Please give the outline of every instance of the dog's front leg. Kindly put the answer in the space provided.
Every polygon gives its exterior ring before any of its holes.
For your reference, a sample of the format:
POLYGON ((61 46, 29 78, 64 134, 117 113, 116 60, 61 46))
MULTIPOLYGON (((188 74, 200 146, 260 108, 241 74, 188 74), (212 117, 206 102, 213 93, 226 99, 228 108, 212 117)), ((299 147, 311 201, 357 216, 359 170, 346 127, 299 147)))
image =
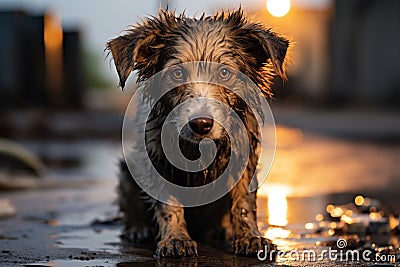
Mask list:
POLYGON ((193 256, 197 256, 197 243, 191 239, 187 231, 186 227, 186 223, 184 217, 184 211, 183 207, 179 207, 165 204, 161 203, 158 203, 155 208, 155 214, 159 228, 159 234, 161 238, 157 245, 156 254, 157 257, 170 257, 193 256))
POLYGON ((269 260, 270 256, 275 254, 276 246, 268 239, 262 237, 257 227, 256 206, 256 192, 249 192, 249 181, 251 180, 246 177, 247 172, 243 178, 238 183, 231 192, 232 201, 231 210, 231 218, 233 230, 233 248, 235 255, 242 255, 253 256, 257 255, 257 252, 261 250, 265 253, 267 251, 269 260))

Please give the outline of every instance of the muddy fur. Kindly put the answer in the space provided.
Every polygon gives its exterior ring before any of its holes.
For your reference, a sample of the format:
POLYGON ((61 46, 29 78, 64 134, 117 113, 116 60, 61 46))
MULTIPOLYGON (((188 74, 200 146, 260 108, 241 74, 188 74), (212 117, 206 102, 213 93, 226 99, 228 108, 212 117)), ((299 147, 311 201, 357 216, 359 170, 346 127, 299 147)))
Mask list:
MULTIPOLYGON (((256 170, 259 157, 259 128, 254 115, 241 98, 219 85, 201 85, 189 83, 177 87, 160 99, 151 112, 146 125, 146 148, 153 164, 164 178, 176 184, 186 186, 198 186, 212 182, 221 175, 230 161, 240 161, 242 155, 231 156, 232 141, 242 145, 241 140, 248 139, 250 147, 249 159, 244 174, 228 195, 206 206, 194 208, 185 208, 160 203, 143 193, 132 177, 124 161, 120 165, 118 194, 120 209, 124 213, 125 233, 133 240, 139 243, 146 239, 156 238, 158 242, 155 255, 159 257, 172 256, 192 256, 198 254, 197 244, 192 237, 202 240, 231 238, 233 251, 236 255, 256 255, 257 251, 267 245, 270 250, 275 247, 270 241, 262 237, 257 227, 256 214, 256 192, 249 192, 249 184, 256 170), (237 130, 234 140, 230 140, 222 126, 215 122, 211 131, 203 136, 196 135, 189 130, 182 131, 180 142, 182 153, 189 159, 195 159, 199 156, 198 141, 202 138, 212 138, 217 148, 217 157, 205 170, 197 172, 185 172, 173 166, 166 158, 161 148, 160 134, 163 123, 173 108, 187 100, 197 97, 206 97, 215 99, 231 107, 246 126, 247 132, 237 130), (153 224, 158 230, 158 235, 153 236, 153 224), (230 214, 228 221, 225 214, 230 214)), ((271 78, 276 74, 286 79, 284 68, 285 57, 289 42, 260 24, 249 21, 240 9, 232 12, 222 12, 212 16, 197 19, 175 14, 168 11, 160 11, 158 17, 149 18, 127 30, 125 34, 110 41, 106 46, 111 52, 120 80, 120 86, 124 87, 127 79, 132 71, 136 71, 138 75, 137 83, 143 83, 158 72, 166 68, 173 68, 180 63, 200 61, 222 63, 242 72, 261 88, 265 96, 272 95, 269 89, 271 78)), ((180 111, 176 119, 176 125, 187 123, 190 116, 207 106, 207 112, 224 125, 237 129, 229 114, 222 114, 219 105, 200 103, 186 107, 180 111)), ((243 81, 233 72, 225 82, 227 87, 232 87, 236 90, 256 90, 243 81)), ((134 152, 126 159, 142 170, 143 176, 150 174, 134 152)), ((151 100, 152 94, 152 85, 146 85, 145 91, 151 100)), ((186 70, 188 79, 200 70, 186 70)), ((212 75, 216 70, 204 70, 204 75, 212 75)), ((174 81, 167 77, 164 83, 172 85, 174 81)))

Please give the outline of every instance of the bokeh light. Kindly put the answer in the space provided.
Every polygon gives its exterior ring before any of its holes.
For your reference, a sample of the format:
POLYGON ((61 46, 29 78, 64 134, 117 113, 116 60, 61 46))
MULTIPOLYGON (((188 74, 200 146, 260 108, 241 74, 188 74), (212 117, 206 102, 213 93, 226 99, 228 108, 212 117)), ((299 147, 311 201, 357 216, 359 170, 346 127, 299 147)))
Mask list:
POLYGON ((358 206, 360 206, 364 204, 364 197, 360 195, 359 195, 355 197, 355 204, 358 206))

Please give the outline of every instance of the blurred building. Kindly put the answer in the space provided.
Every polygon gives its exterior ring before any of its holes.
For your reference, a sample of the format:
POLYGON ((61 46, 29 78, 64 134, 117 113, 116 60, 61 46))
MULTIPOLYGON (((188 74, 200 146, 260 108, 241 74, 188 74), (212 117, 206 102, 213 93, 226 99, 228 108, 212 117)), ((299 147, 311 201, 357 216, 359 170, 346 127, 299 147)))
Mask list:
POLYGON ((331 97, 337 101, 353 102, 371 105, 400 104, 400 70, 399 66, 400 56, 399 48, 400 40, 400 1, 394 0, 355 0, 351 1, 335 0, 335 7, 336 11, 334 16, 332 33, 332 88, 331 97))
POLYGON ((57 17, 50 13, 41 15, 31 15, 19 10, 0 11, 0 31, 2 36, 0 44, 0 93, 0 103, 2 108, 38 107, 51 108, 74 108, 81 107, 83 88, 83 82, 82 61, 79 32, 78 30, 67 31, 63 30, 57 17))

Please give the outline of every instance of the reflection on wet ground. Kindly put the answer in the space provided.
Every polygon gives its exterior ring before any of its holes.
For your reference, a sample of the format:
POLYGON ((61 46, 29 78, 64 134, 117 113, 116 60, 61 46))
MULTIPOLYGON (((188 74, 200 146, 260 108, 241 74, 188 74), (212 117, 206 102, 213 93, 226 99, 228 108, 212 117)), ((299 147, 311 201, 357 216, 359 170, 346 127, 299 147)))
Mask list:
POLYGON ((65 248, 87 248, 92 251, 103 251, 109 253, 120 253, 120 237, 119 239, 120 231, 119 227, 115 229, 110 229, 106 228, 102 229, 86 229, 70 231, 60 234, 58 238, 60 242, 59 246, 65 248))
MULTIPOLYGON (((268 237, 274 240, 283 253, 274 265, 286 266, 400 266, 398 215, 400 211, 398 191, 399 185, 399 170, 396 159, 400 158, 398 146, 357 143, 307 134, 296 129, 278 128, 278 144, 276 158, 267 183, 259 192, 258 205, 259 229, 268 237), (326 249, 335 249, 339 251, 371 251, 371 257, 386 255, 385 261, 370 263, 362 260, 348 261, 332 260, 325 254, 318 260, 296 258, 292 251, 302 252, 311 250, 320 256, 326 249), (338 239, 344 240, 347 245, 340 250, 338 239), (387 256, 394 255, 394 259, 387 256)), ((111 220, 119 215, 117 207, 112 204, 115 199, 116 173, 116 163, 121 154, 120 143, 86 141, 69 143, 47 142, 25 144, 44 158, 49 167, 42 183, 28 191, 1 192, 1 199, 7 199, 16 209, 16 216, 0 220, 0 266, 12 266, 26 264, 25 266, 216 266, 263 266, 268 263, 257 259, 236 257, 227 252, 200 244, 200 257, 185 259, 154 259, 150 247, 134 248, 122 242, 119 236, 122 227, 118 220, 111 220)))

